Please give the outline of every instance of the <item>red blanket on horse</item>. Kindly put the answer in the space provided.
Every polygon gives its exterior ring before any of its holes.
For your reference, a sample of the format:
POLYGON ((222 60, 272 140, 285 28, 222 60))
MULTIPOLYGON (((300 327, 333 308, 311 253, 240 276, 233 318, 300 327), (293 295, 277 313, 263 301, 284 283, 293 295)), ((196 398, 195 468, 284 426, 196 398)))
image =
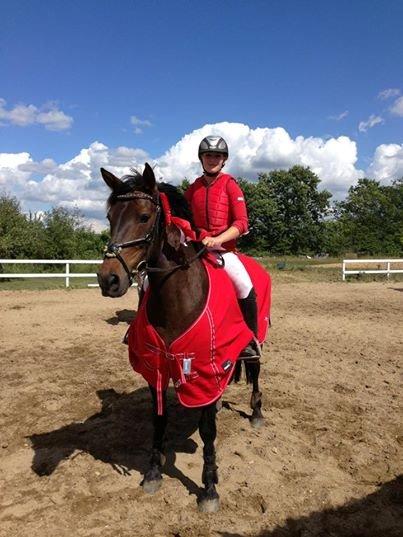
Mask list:
MULTIPOLYGON (((230 380, 235 362, 243 349, 254 336, 244 322, 236 297, 232 282, 223 269, 203 260, 209 279, 209 294, 203 311, 199 317, 184 333, 168 346, 164 342, 147 318, 147 305, 149 290, 145 294, 137 315, 129 330, 129 358, 133 369, 142 375, 146 381, 158 391, 158 413, 163 414, 162 393, 167 387, 172 378, 180 403, 187 407, 198 407, 210 404, 221 396, 230 380)), ((258 334, 259 342, 263 342, 266 336, 269 320, 270 298, 270 278, 261 266, 251 258, 241 255, 241 259, 251 276, 258 298, 259 325, 258 334)))

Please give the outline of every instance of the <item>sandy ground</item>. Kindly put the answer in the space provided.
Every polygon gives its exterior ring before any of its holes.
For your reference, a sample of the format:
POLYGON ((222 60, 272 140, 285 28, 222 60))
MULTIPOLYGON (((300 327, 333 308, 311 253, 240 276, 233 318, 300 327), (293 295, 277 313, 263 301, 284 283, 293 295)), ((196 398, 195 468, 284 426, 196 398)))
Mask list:
POLYGON ((162 488, 153 496, 144 495, 140 486, 151 440, 150 403, 147 388, 128 366, 126 348, 120 343, 136 304, 136 291, 118 300, 102 298, 98 290, 0 292, 1 389, 0 394, 0 535, 5 537, 24 536, 154 536, 367 537, 403 536, 402 432, 399 393, 399 361, 402 354, 402 283, 334 284, 313 283, 277 284, 274 288, 273 325, 265 352, 262 379, 266 424, 261 430, 252 430, 248 421, 250 388, 243 383, 229 386, 224 398, 225 406, 218 416, 218 454, 221 506, 219 514, 204 515, 197 512, 196 499, 201 483, 201 442, 196 429, 197 413, 186 411, 170 398, 171 423, 168 434, 168 456, 162 488))

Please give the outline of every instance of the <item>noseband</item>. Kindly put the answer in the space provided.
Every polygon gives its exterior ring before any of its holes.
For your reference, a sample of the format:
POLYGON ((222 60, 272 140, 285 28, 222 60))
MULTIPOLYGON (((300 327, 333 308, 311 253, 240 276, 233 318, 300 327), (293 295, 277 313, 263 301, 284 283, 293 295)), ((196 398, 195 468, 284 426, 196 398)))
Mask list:
POLYGON ((104 251, 104 258, 117 258, 122 265, 128 277, 130 287, 133 280, 133 276, 138 273, 140 265, 144 264, 144 260, 140 262, 137 268, 131 271, 127 265, 124 259, 121 255, 121 251, 126 248, 138 246, 140 247, 149 246, 154 239, 159 224, 161 211, 161 206, 158 198, 156 199, 152 196, 139 191, 134 191, 132 192, 116 196, 117 201, 130 201, 134 199, 144 199, 149 201, 156 205, 156 217, 152 229, 144 237, 120 243, 109 242, 104 251))

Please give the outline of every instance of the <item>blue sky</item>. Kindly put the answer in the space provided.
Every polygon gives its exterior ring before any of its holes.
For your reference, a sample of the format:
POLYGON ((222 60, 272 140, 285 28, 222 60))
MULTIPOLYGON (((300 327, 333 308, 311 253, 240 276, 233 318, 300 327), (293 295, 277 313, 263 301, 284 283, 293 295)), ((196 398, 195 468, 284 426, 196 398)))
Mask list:
MULTIPOLYGON (((193 133, 196 138, 205 124, 220 125, 224 134, 245 124, 249 129, 249 148, 256 129, 284 129, 293 142, 299 137, 326 140, 346 137, 357 150, 349 162, 357 173, 344 174, 345 188, 363 171, 371 170, 384 179, 387 173, 403 173, 403 98, 403 40, 402 35, 403 1, 262 1, 258 0, 186 1, 69 1, 3 0, 0 5, 2 28, 0 36, 0 135, 0 154, 17 155, 28 153, 32 173, 23 180, 42 182, 45 175, 43 159, 50 160, 48 172, 60 176, 60 166, 74 158, 96 141, 112 151, 120 147, 141 150, 137 155, 140 164, 142 155, 156 162, 172 150, 181 161, 178 174, 186 173, 184 137, 193 133), (378 146, 393 144, 393 167, 379 171, 384 153, 374 157, 378 146)), ((288 161, 267 156, 259 160, 269 166, 288 161)), ((21 173, 14 189, 8 182, 11 191, 23 196, 21 173)), ((8 170, 28 160, 8 157, 8 170)), ((233 136, 234 150, 243 153, 239 135, 233 136)), ((304 148, 298 146, 299 163, 311 162, 309 155, 304 161, 304 148)), ((239 162, 234 169, 248 176, 247 164, 239 162)), ((38 208, 41 202, 39 193, 31 196, 33 205, 38 208)), ((53 202, 42 189, 44 204, 53 202)), ((336 155, 343 161, 344 145, 336 155)), ((322 159, 319 170, 326 166, 322 159)), ((111 167, 118 167, 112 158, 111 167)), ((189 172, 195 171, 193 162, 189 172)))

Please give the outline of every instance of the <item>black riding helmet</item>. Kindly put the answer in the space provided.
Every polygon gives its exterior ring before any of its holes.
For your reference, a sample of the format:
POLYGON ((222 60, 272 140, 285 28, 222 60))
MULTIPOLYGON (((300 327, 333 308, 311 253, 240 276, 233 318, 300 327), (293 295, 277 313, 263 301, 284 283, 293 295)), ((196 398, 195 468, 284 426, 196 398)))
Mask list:
POLYGON ((204 138, 200 143, 198 152, 199 160, 202 155, 209 152, 212 153, 219 153, 224 155, 228 158, 229 153, 228 146, 226 142, 222 137, 210 135, 204 138))

